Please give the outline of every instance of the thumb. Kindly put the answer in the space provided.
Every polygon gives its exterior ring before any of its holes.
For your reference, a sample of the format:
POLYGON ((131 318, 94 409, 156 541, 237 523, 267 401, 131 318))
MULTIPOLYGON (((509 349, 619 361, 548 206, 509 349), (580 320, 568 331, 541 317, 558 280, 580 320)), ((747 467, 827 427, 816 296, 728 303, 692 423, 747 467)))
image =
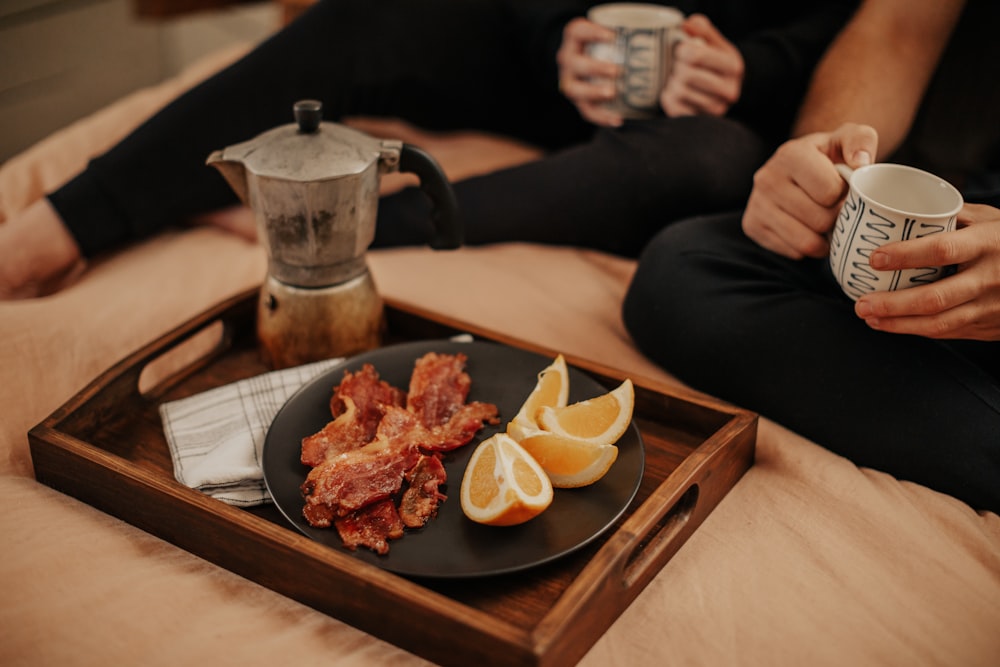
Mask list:
POLYGON ((877 152, 878 144, 878 136, 876 131, 872 126, 852 123, 848 123, 839 127, 834 133, 832 138, 835 145, 839 146, 840 152, 845 163, 852 168, 858 168, 872 163, 877 152))
POLYGON ((705 15, 701 14, 691 14, 683 23, 683 27, 684 31, 688 36, 701 38, 707 43, 711 45, 720 45, 729 43, 726 39, 705 15))

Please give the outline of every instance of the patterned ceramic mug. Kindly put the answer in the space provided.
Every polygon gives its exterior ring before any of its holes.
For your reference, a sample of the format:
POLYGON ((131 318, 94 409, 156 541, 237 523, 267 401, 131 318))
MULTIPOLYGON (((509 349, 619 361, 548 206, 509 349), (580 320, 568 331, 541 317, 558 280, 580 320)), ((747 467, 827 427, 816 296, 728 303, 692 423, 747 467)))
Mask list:
POLYGON ((611 3, 595 6, 588 11, 588 19, 600 25, 613 29, 616 33, 616 41, 609 43, 594 43, 588 50, 592 57, 621 65, 622 71, 616 82, 616 99, 608 105, 627 118, 643 118, 655 115, 659 107, 659 96, 665 86, 672 67, 673 47, 686 36, 681 27, 685 17, 683 13, 674 8, 644 3, 611 3))
POLYGON ((941 277, 947 267, 927 267, 890 271, 880 271, 870 268, 869 259, 874 250, 887 243, 917 238, 955 229, 956 217, 963 204, 962 196, 955 187, 933 174, 906 165, 879 163, 852 170, 844 165, 837 165, 838 170, 849 184, 849 191, 831 233, 829 261, 834 275, 844 292, 854 300, 870 292, 898 290, 932 282, 941 277))

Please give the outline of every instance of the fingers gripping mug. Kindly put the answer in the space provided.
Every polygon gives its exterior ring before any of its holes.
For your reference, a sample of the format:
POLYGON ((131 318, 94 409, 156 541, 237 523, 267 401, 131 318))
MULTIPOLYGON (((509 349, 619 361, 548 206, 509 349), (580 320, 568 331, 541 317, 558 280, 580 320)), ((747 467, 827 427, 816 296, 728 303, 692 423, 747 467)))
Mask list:
POLYGON ((849 191, 831 233, 829 261, 834 275, 844 292, 854 300, 870 292, 899 290, 933 282, 942 276, 945 267, 927 267, 880 272, 871 268, 868 261, 873 251, 887 243, 918 238, 955 229, 957 215, 963 204, 962 196, 954 186, 932 174, 906 165, 879 163, 852 170, 844 165, 837 165, 837 169, 849 184, 849 191))
POLYGON ((616 96, 610 107, 627 118, 645 118, 655 115, 659 107, 659 98, 672 68, 672 55, 675 44, 686 36, 681 27, 685 15, 675 8, 643 3, 612 3, 595 6, 588 11, 588 19, 616 31, 616 40, 611 43, 594 43, 589 49, 590 55, 597 59, 612 62, 621 66, 622 72, 616 83, 616 96))

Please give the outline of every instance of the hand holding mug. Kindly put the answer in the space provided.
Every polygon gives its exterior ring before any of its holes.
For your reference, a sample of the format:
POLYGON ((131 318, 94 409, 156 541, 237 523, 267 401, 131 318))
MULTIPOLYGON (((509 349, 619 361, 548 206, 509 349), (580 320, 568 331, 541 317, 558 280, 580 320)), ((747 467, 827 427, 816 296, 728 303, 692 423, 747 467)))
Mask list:
POLYGON ((605 103, 606 107, 621 118, 648 118, 656 116, 660 110, 660 98, 673 68, 674 47, 688 37, 682 28, 685 19, 683 13, 675 8, 649 3, 617 2, 594 6, 588 10, 587 17, 590 21, 611 30, 614 34, 613 39, 593 42, 588 48, 589 56, 616 65, 614 79, 604 79, 601 83, 614 85, 615 96, 605 103))
POLYGON ((904 165, 879 163, 853 171, 843 166, 839 168, 850 183, 849 192, 831 235, 830 267, 845 293, 858 301, 854 311, 872 327, 883 331, 949 339, 1000 340, 1000 210, 989 206, 964 205, 961 195, 951 184, 930 173, 904 165))
POLYGON ((880 249, 890 243, 920 239, 953 231, 956 224, 956 217, 963 204, 962 196, 954 186, 931 173, 903 164, 877 163, 853 170, 843 164, 837 165, 837 170, 849 184, 848 194, 838 215, 831 234, 829 263, 834 276, 846 294, 855 300, 871 292, 900 290, 928 284, 943 277, 947 265, 934 262, 924 265, 881 269, 870 262, 874 256, 877 265, 883 254, 880 249))
POLYGON ((899 291, 873 292, 858 298, 854 311, 873 328, 887 332, 918 335, 931 338, 1000 341, 1000 210, 991 206, 966 204, 958 215, 956 231, 902 242, 887 244, 871 255, 870 264, 881 271, 892 271, 924 266, 957 266, 957 272, 930 284, 899 291))
POLYGON ((735 45, 728 41, 704 15, 696 14, 687 18, 682 25, 684 32, 690 39, 681 40, 674 48, 673 66, 660 99, 661 107, 668 116, 703 115, 723 116, 740 97, 745 67, 742 55, 735 45))
POLYGON ((807 135, 785 142, 755 174, 754 185, 742 218, 743 229, 747 236, 763 247, 790 259, 823 258, 829 253, 827 235, 832 227, 847 187, 834 165, 841 163, 857 168, 869 164, 877 153, 878 137, 874 129, 865 125, 845 124, 834 131, 807 135))
POLYGON ((619 65, 592 57, 589 51, 591 45, 613 43, 615 39, 615 31, 583 18, 578 18, 569 22, 564 29, 562 42, 556 58, 559 70, 559 89, 577 108, 583 118, 597 125, 610 126, 620 126, 623 121, 622 114, 608 105, 616 96, 615 81, 620 69, 619 65))

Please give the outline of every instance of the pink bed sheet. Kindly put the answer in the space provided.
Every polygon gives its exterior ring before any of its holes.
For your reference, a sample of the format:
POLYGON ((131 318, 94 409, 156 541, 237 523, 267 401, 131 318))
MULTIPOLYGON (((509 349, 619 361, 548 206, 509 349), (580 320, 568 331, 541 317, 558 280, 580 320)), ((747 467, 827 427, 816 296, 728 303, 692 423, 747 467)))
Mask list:
MULTIPOLYGON (((0 665, 182 665, 202 663, 244 665, 420 665, 424 660, 256 585, 34 481, 26 432, 119 358, 221 300, 258 283, 265 267, 261 248, 211 228, 175 230, 95 263, 79 282, 54 297, 0 304, 0 665)), ((951 665, 991 667, 1000 664, 1000 516, 976 512, 954 498, 854 465, 766 419, 761 422, 756 463, 703 525, 585 657, 581 665, 951 665)), ((420 248, 372 253, 371 268, 382 294, 662 381, 677 382, 635 352, 619 319, 619 303, 634 266, 630 262, 593 252, 519 244, 436 253, 420 248)), ((0 168, 0 217, 9 216, 82 167, 87 159, 193 81, 239 53, 218 54, 184 76, 126 98, 50 138, 0 168)))

